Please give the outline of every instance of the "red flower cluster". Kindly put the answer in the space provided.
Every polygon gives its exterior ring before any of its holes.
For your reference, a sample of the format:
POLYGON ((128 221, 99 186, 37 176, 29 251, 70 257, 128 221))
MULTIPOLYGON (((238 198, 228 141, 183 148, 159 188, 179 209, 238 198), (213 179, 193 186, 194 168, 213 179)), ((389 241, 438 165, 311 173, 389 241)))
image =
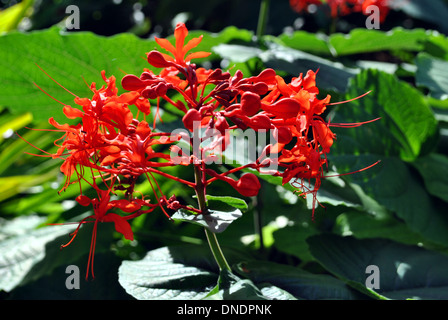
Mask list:
POLYGON ((120 82, 126 92, 119 95, 114 75, 108 78, 103 70, 102 75, 105 85, 98 89, 94 82, 91 86, 92 99, 75 97, 76 108, 64 104, 63 113, 70 119, 80 119, 76 125, 59 124, 52 117, 49 121, 63 136, 54 142, 58 149, 51 157, 63 159, 61 170, 67 178, 63 190, 71 184, 83 181, 88 183, 97 195, 91 198, 84 194, 80 184, 80 194, 76 199, 80 205, 93 207, 93 214, 81 221, 68 245, 72 242, 82 224, 93 221, 94 225, 87 275, 90 267, 93 276, 93 259, 98 222, 114 222, 116 230, 127 239, 133 240, 133 232, 128 221, 137 216, 151 212, 160 207, 169 218, 168 211, 184 208, 195 214, 199 213, 208 214, 204 210, 181 204, 174 195, 167 198, 160 189, 155 176, 159 175, 174 180, 194 189, 196 193, 205 195, 206 188, 216 180, 224 181, 242 195, 249 197, 258 195, 260 184, 255 173, 247 172, 234 179, 229 176, 248 168, 258 172, 264 168, 276 166, 270 173, 283 179, 283 184, 290 183, 297 186, 301 195, 313 194, 315 200, 327 162, 326 155, 330 150, 336 137, 322 116, 330 101, 330 96, 318 99, 319 90, 316 84, 316 72, 309 71, 294 78, 288 83, 272 69, 267 69, 255 76, 245 77, 240 70, 232 75, 219 69, 210 70, 196 67, 190 60, 209 56, 206 52, 188 53, 201 42, 201 37, 192 39, 185 44, 188 31, 184 24, 178 24, 174 32, 175 44, 171 44, 167 39, 156 39, 157 43, 169 53, 164 53, 154 50, 147 54, 148 63, 161 71, 157 73, 145 68, 139 76, 126 74, 120 82), (207 166, 207 158, 202 157, 200 153, 187 154, 175 143, 183 138, 193 146, 192 136, 198 127, 207 131, 215 130, 221 136, 213 145, 223 151, 228 146, 230 130, 236 129, 273 132, 275 143, 268 144, 256 161, 219 173, 207 166), (145 119, 151 114, 151 104, 157 102, 157 112, 163 100, 183 113, 182 119, 186 134, 174 134, 156 129, 156 113, 152 128, 145 119), (162 167, 178 166, 194 166, 196 181, 187 181, 163 172, 162 167), (152 187, 156 200, 155 204, 135 189, 138 177, 146 177, 152 187), (178 93, 181 99, 173 101, 169 92, 178 93), (305 186, 305 181, 314 180, 313 186, 305 186))
POLYGON ((384 22, 385 19, 390 10, 390 6, 391 0, 290 0, 290 4, 291 8, 300 13, 307 9, 309 5, 315 5, 319 6, 327 4, 329 6, 330 10, 331 17, 333 18, 359 12, 365 14, 370 14, 370 11, 367 11, 369 6, 374 5, 378 7, 380 12, 380 22, 384 22))

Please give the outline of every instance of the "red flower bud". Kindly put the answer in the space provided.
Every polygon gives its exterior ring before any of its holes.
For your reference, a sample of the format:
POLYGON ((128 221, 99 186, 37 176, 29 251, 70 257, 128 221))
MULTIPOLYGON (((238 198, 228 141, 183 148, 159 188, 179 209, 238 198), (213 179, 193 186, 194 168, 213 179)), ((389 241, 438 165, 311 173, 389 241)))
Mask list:
POLYGON ((84 195, 80 195, 76 197, 76 201, 81 205, 83 206, 87 206, 90 205, 91 201, 92 200, 88 197, 84 195))
POLYGON ((123 89, 130 91, 135 91, 143 88, 145 85, 144 81, 143 81, 138 77, 134 75, 130 74, 127 75, 126 75, 122 78, 121 82, 123 89))
POLYGON ((270 105, 266 104, 262 104, 262 109, 267 112, 271 113, 277 117, 285 119, 296 118, 301 110, 301 106, 299 102, 294 99, 288 98, 284 98, 270 105))
POLYGON ((193 130, 193 125, 195 121, 201 121, 201 114, 198 110, 194 109, 190 109, 183 117, 182 120, 184 124, 185 128, 186 128, 191 131, 193 130))
POLYGON ((250 92, 246 92, 242 95, 241 100, 241 108, 244 114, 248 116, 254 116, 259 110, 261 106, 260 96, 254 93, 250 92))
POLYGON ((217 116, 217 118, 215 122, 215 127, 221 134, 225 134, 225 132, 228 128, 229 130, 229 125, 225 117, 221 116, 217 116))
POLYGON ((283 144, 288 144, 292 139, 292 134, 289 128, 285 127, 278 127, 280 128, 275 128, 273 134, 274 138, 276 139, 278 143, 283 144))
POLYGON ((167 61, 163 55, 160 52, 156 51, 152 51, 148 53, 147 57, 147 61, 153 66, 157 68, 165 68, 173 65, 173 63, 169 61, 167 61))
POLYGON ((234 187, 241 195, 248 197, 255 196, 258 194, 259 190, 261 187, 261 185, 258 179, 254 174, 250 173, 246 173, 241 176, 234 187))
POLYGON ((263 114, 258 114, 256 115, 250 119, 250 123, 249 126, 254 129, 264 129, 269 130, 271 127, 271 121, 269 117, 263 114))

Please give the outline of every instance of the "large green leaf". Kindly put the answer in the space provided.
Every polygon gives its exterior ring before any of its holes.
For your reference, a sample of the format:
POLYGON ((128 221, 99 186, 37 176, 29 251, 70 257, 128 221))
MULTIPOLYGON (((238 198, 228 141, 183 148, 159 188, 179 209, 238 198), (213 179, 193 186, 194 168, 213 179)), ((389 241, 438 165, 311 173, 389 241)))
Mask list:
POLYGON ((437 122, 434 115, 421 93, 410 85, 389 74, 375 70, 365 70, 352 79, 346 98, 354 98, 372 90, 368 95, 349 104, 341 106, 337 111, 336 117, 340 115, 341 119, 333 119, 333 122, 357 122, 382 117, 379 121, 366 125, 362 128, 346 129, 337 131, 350 136, 350 140, 338 141, 337 148, 348 148, 359 153, 381 154, 386 156, 399 155, 403 160, 412 161, 418 157, 425 143, 431 142, 437 131, 437 122))
MULTIPOLYGON (((28 281, 26 279, 30 278, 34 279, 40 275, 36 272, 31 272, 36 265, 44 260, 46 256, 46 245, 63 234, 67 234, 73 230, 74 225, 64 226, 54 226, 36 229, 39 225, 45 221, 45 218, 34 216, 23 216, 10 221, 0 219, 0 289, 8 292, 28 281)), ((57 246, 58 251, 60 246, 57 246)), ((47 271, 52 269, 50 267, 47 271)))
POLYGON ((448 264, 448 259, 446 255, 426 250, 417 246, 409 246, 386 240, 372 239, 361 240, 348 237, 341 237, 329 234, 311 237, 308 241, 313 256, 330 272, 344 280, 352 286, 366 293, 372 293, 372 289, 366 288, 366 281, 368 276, 367 267, 373 265, 378 267, 379 273, 379 289, 373 289, 379 294, 390 299, 440 299, 444 300, 448 298, 448 279, 446 271, 448 264))
POLYGON ((310 236, 314 235, 320 232, 312 225, 305 223, 301 225, 287 226, 274 231, 273 236, 275 240, 274 244, 279 251, 292 255, 299 258, 303 262, 308 262, 313 260, 313 258, 309 252, 308 244, 306 243, 306 239, 310 236))
POLYGON ((428 31, 421 29, 406 30, 402 28, 396 28, 388 32, 377 30, 370 30, 362 28, 351 30, 351 32, 347 35, 343 34, 335 34, 330 37, 329 42, 338 56, 361 53, 382 51, 385 50, 402 50, 417 51, 423 49, 423 43, 428 36, 428 31))
POLYGON ((380 216, 352 210, 344 213, 337 217, 333 231, 336 234, 344 236, 352 236, 359 239, 378 238, 390 239, 401 243, 415 245, 424 241, 423 237, 415 231, 411 231, 403 222, 390 215, 386 216, 380 216))
POLYGON ((413 232, 417 232, 429 240, 445 244, 448 240, 445 230, 448 226, 448 220, 441 210, 434 205, 431 198, 418 179, 403 160, 413 161, 420 155, 424 144, 429 144, 429 149, 437 128, 437 122, 433 114, 424 101, 421 94, 409 85, 398 80, 394 76, 373 70, 363 72, 352 80, 348 96, 355 97, 368 90, 374 90, 368 95, 350 104, 341 106, 336 111, 332 122, 355 122, 382 117, 378 121, 354 128, 335 128, 338 139, 328 157, 340 173, 349 172, 368 166, 376 161, 381 160, 379 164, 365 172, 358 173, 345 177, 356 185, 360 186, 363 192, 388 210, 397 214, 413 232))
POLYGON ((448 23, 446 18, 448 15, 448 6, 446 1, 440 0, 427 1, 423 0, 414 0, 410 1, 406 1, 402 6, 398 7, 408 15, 417 19, 425 21, 434 25, 434 27, 443 32, 446 33, 448 32, 448 23))
MULTIPOLYGON (((213 289, 216 284, 217 278, 217 273, 203 268, 199 266, 192 266, 187 263, 176 260, 177 250, 165 247, 148 252, 148 253, 142 260, 134 261, 124 261, 119 269, 119 282, 132 297, 141 300, 168 299, 172 300, 177 299, 199 299, 203 298, 213 289)), ((194 254, 192 247, 189 253, 194 254)))
POLYGON ((332 56, 332 51, 328 43, 328 37, 324 34, 317 34, 300 30, 294 32, 290 34, 283 34, 275 38, 268 38, 274 41, 278 41, 285 46, 295 49, 319 55, 332 56))
MULTIPOLYGON (((370 169, 365 172, 353 174, 346 178, 359 187, 368 195, 389 211, 397 215, 407 226, 411 231, 419 234, 424 237, 427 241, 434 242, 445 245, 448 243, 448 236, 446 231, 448 227, 448 218, 441 208, 435 205, 432 199, 421 183, 419 179, 411 170, 409 166, 396 157, 383 157, 381 163, 370 169)), ((371 155, 333 155, 331 159, 341 171, 348 171, 352 168, 366 166, 374 161, 379 156, 371 155)), ((372 214, 379 214, 376 211, 372 214)))
POLYGON ((250 261, 242 263, 238 266, 239 273, 249 278, 256 283, 268 283, 284 290, 298 299, 317 300, 327 300, 325 299, 338 300, 362 299, 366 297, 349 288, 343 281, 326 274, 315 274, 308 272, 296 267, 265 261, 250 261))
MULTIPOLYGON (((249 279, 240 277, 227 270, 219 271, 208 248, 204 246, 180 246, 164 247, 150 251, 143 259, 136 261, 124 261, 119 269, 119 282, 132 297, 141 300, 155 300, 168 299, 172 300, 225 299, 265 299, 278 298, 287 299, 292 297, 280 289, 273 286, 263 286, 259 288, 249 279)), ((225 250, 229 261, 239 261, 243 259, 250 259, 250 257, 234 251, 225 250)))
MULTIPOLYGON (((78 224, 54 225, 44 225, 46 218, 34 215, 18 217, 10 220, 0 219, 0 290, 14 293, 19 287, 27 288, 33 291, 28 297, 25 288, 19 295, 26 298, 31 296, 36 297, 36 287, 33 286, 33 282, 56 275, 58 279, 65 279, 68 274, 59 275, 56 271, 64 273, 66 267, 73 264, 79 268, 81 279, 83 279, 86 271, 85 267, 88 261, 93 229, 93 223, 85 224, 80 228, 75 240, 68 246, 61 249, 61 245, 67 244, 71 238, 70 234, 76 228, 78 224)), ((107 223, 100 223, 97 227, 97 232, 95 250, 96 255, 110 252, 110 247, 114 240, 113 236, 115 231, 113 224, 107 223)), ((67 290, 65 280, 56 284, 51 288, 63 292, 67 290)), ((103 281, 105 277, 102 273, 110 274, 98 267, 94 269, 95 275, 103 281)), ((88 291, 82 291, 79 296, 88 296, 88 291)), ((64 297, 66 292, 57 298, 64 297)))

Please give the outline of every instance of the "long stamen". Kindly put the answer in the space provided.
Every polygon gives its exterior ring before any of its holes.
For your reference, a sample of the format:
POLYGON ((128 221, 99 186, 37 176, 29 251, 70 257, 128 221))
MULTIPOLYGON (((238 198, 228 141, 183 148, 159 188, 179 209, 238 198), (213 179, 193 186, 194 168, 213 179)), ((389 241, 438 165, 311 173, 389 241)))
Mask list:
POLYGON ((95 220, 95 223, 93 229, 91 243, 88 260, 86 276, 86 280, 88 280, 89 271, 89 267, 91 268, 92 278, 95 278, 94 274, 94 270, 93 266, 94 262, 94 254, 96 242, 97 226, 98 220, 95 220))
POLYGON ((350 128, 358 127, 365 124, 377 121, 381 119, 381 117, 379 117, 374 119, 362 122, 354 123, 329 123, 328 125, 332 127, 350 128))
POLYGON ((344 173, 333 175, 323 176, 323 178, 336 177, 342 176, 349 175, 356 173, 358 173, 369 169, 381 162, 381 160, 379 160, 374 163, 368 166, 358 170, 352 172, 344 173))
POLYGON ((53 81, 62 88, 69 93, 76 97, 78 97, 78 96, 70 91, 58 82, 53 78, 37 64, 35 65, 43 72, 53 81))
POLYGON ((17 133, 15 133, 16 135, 28 144, 34 148, 48 155, 48 156, 52 156, 54 155, 50 153, 42 149, 41 149, 29 142, 20 135, 17 133))
POLYGON ((44 93, 52 99, 57 102, 65 106, 68 105, 64 103, 55 98, 48 93, 44 90, 38 85, 35 82, 34 84, 35 86, 44 93))
POLYGON ((325 104, 328 105, 337 105, 353 101, 361 98, 365 96, 371 92, 373 91, 371 90, 359 96, 348 100, 336 102, 325 104))

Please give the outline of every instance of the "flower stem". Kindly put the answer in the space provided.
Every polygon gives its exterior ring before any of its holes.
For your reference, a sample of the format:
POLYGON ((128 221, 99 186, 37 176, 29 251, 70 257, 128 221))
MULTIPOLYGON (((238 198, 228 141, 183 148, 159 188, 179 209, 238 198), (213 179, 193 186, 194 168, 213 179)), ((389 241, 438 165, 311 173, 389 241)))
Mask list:
MULTIPOLYGON (((215 233, 214 233, 207 228, 204 228, 209 245, 215 259, 221 271, 224 270, 231 270, 231 269, 222 251, 215 233)), ((201 170, 200 165, 194 165, 194 171, 196 184, 195 191, 197 196, 199 208, 203 214, 208 214, 206 205, 205 188, 203 172, 201 170)))
POLYGON ((219 267, 221 271, 226 270, 230 271, 231 269, 221 249, 215 233, 211 232, 208 228, 205 228, 205 231, 210 248, 219 267))
POLYGON ((260 10, 258 20, 257 31, 256 33, 258 40, 264 35, 267 23, 268 18, 269 6, 270 0, 261 0, 260 10))

